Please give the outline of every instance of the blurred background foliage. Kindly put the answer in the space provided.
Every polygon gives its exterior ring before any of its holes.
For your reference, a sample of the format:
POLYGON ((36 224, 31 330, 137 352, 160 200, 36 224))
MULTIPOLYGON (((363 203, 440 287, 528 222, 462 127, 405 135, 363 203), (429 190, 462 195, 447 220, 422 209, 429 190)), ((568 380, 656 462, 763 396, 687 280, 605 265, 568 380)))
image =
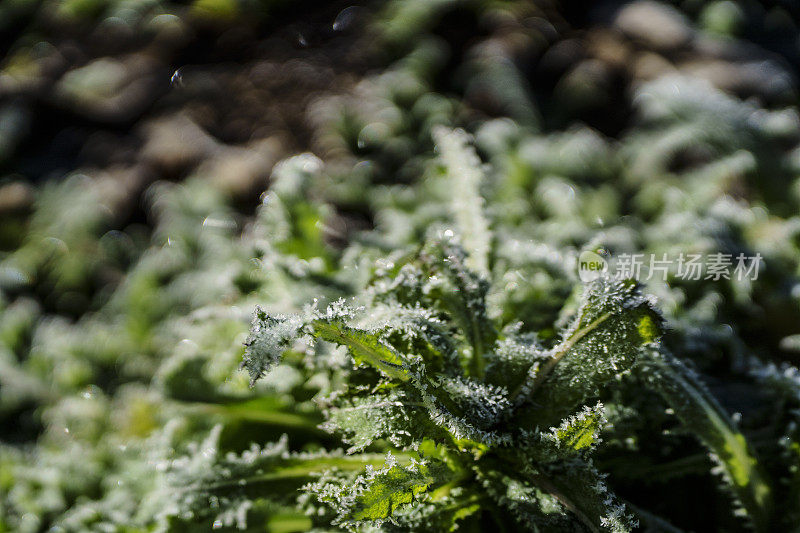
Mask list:
MULTIPOLYGON (((433 126, 460 126, 473 134, 485 175, 480 187, 492 225, 490 304, 494 319, 537 334, 551 345, 574 296, 576 255, 585 248, 621 253, 762 253, 766 267, 757 282, 655 281, 649 284, 672 328, 665 343, 694 367, 753 444, 776 486, 775 531, 788 531, 800 521, 800 379, 794 365, 800 352, 800 129, 797 79, 800 63, 800 6, 790 1, 581 2, 476 0, 417 0, 357 3, 268 0, 8 0, 0 8, 0 245, 0 531, 133 531, 235 528, 235 522, 178 514, 164 505, 164 466, 221 423, 220 448, 235 451, 288 434, 293 451, 342 446, 337 437, 320 430, 316 399, 335 390, 346 375, 341 352, 329 348, 330 366, 320 370, 299 351, 252 389, 239 366, 252 308, 258 303, 273 313, 296 311, 309 301, 325 303, 353 294, 396 257, 412 252, 430 233, 452 223, 452 183, 434 153, 433 126)), ((639 398, 647 418, 618 412, 599 461, 618 495, 665 517, 677 527, 698 531, 741 530, 699 444, 679 430, 659 399, 639 398)), ((290 497, 263 500, 249 511, 252 530, 299 531, 326 521, 297 511, 290 497)), ((657 530, 659 519, 642 522, 657 530)))

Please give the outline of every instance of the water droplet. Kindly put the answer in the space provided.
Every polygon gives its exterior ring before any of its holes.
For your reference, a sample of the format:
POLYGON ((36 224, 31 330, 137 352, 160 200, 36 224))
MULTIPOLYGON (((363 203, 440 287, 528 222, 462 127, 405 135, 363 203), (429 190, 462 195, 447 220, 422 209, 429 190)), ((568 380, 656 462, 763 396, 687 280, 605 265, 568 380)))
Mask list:
POLYGON ((173 87, 184 87, 184 82, 181 68, 178 68, 173 74, 170 81, 170 85, 173 87))
POLYGON ((341 11, 336 17, 333 23, 332 27, 334 31, 342 31, 346 30, 351 26, 355 19, 359 8, 356 6, 349 6, 341 11))
POLYGON ((212 527, 214 529, 219 529, 223 527, 223 524, 221 519, 218 519, 214 521, 212 527))
POLYGON ((202 226, 205 228, 216 228, 229 230, 233 230, 236 226, 235 222, 229 219, 218 218, 213 216, 209 216, 204 219, 202 226))

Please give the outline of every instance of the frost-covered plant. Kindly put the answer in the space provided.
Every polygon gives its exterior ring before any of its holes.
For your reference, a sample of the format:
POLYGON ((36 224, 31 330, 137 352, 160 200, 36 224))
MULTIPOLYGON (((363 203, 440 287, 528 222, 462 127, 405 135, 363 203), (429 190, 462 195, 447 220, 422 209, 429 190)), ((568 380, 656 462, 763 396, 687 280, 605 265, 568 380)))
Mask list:
MULTIPOLYGON (((410 462, 398 465, 393 458, 380 470, 367 469, 359 475, 329 469, 321 479, 305 487, 320 501, 330 504, 336 513, 334 523, 349 527, 367 523, 421 528, 451 526, 461 520, 485 520, 484 512, 500 523, 527 527, 627 531, 635 521, 610 493, 590 457, 605 423, 602 404, 595 403, 600 390, 630 371, 642 349, 660 337, 660 318, 633 282, 602 279, 586 287, 576 318, 553 347, 544 348, 532 334, 522 334, 509 327, 500 332, 486 314, 487 280, 465 267, 466 253, 447 241, 430 244, 414 258, 379 277, 367 291, 367 309, 353 309, 340 304, 301 316, 271 316, 258 309, 247 344, 244 364, 254 381, 262 376, 302 337, 344 346, 354 362, 349 385, 325 400, 326 429, 341 432, 353 460, 381 438, 410 462)), ((240 475, 229 468, 231 484, 240 475)))
POLYGON ((533 333, 521 333, 514 326, 499 330, 485 311, 489 281, 465 267, 466 253, 447 240, 431 243, 416 256, 380 274, 364 295, 365 308, 350 308, 339 302, 323 312, 310 310, 304 316, 271 316, 257 309, 243 364, 254 381, 279 362, 285 352, 298 349, 297 340, 324 341, 345 347, 354 363, 348 386, 325 400, 326 430, 340 432, 353 459, 381 441, 410 462, 402 465, 392 459, 379 471, 368 465, 362 474, 330 470, 304 489, 335 512, 334 524, 350 528, 372 526, 445 530, 459 525, 495 522, 506 527, 539 530, 629 531, 637 520, 612 493, 591 459, 607 423, 604 406, 596 400, 605 390, 624 387, 630 373, 662 395, 686 426, 716 455, 719 467, 742 506, 740 511, 762 530, 769 511, 770 491, 745 441, 691 373, 673 357, 657 352, 663 321, 633 281, 601 278, 586 285, 573 320, 551 347, 544 347, 533 333))

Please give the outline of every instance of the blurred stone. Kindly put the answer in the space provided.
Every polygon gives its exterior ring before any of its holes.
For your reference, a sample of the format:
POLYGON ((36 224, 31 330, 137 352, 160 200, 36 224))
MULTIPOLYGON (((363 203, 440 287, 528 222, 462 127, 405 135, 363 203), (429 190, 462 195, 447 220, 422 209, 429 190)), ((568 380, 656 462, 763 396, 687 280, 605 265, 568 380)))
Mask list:
POLYGON ((116 219, 124 220, 132 210, 136 208, 141 194, 149 184, 155 181, 156 176, 152 171, 140 165, 129 167, 115 166, 92 173, 99 196, 116 219))
POLYGON ((181 18, 173 14, 162 13, 154 16, 145 26, 147 30, 154 32, 154 40, 161 44, 172 46, 184 44, 190 39, 190 32, 185 23, 181 18))
POLYGON ((86 137, 80 150, 79 158, 88 164, 100 166, 115 165, 132 165, 138 160, 138 153, 139 143, 130 135, 107 130, 97 130, 86 137))
POLYGON ((651 47, 660 50, 673 50, 681 47, 689 43, 693 37, 693 31, 687 17, 671 6, 648 0, 640 0, 624 6, 617 13, 614 18, 613 25, 627 35, 638 40, 651 47))
POLYGON ((190 15, 199 23, 204 23, 214 27, 219 27, 232 22, 240 14, 239 10, 239 6, 236 0, 194 0, 189 11, 190 15))
POLYGON ((606 105, 610 99, 609 90, 611 74, 606 64, 596 59, 589 59, 580 62, 566 75, 560 80, 555 90, 559 102, 570 113, 577 113, 590 108, 606 105))
POLYGON ((632 50, 630 44, 622 39, 618 34, 606 30, 592 31, 587 36, 587 48, 592 56, 601 61, 615 68, 626 68, 629 63, 632 50))
POLYGON ((0 162, 4 162, 11 158, 24 138, 29 132, 31 125, 31 113, 27 108, 20 104, 12 103, 0 108, 0 162))
POLYGON ((162 173, 173 176, 181 173, 191 168, 216 151, 218 147, 218 142, 204 130, 182 112, 174 115, 153 120, 147 123, 141 128, 145 141, 140 153, 141 160, 153 166, 162 173))
POLYGON ((15 213, 27 212, 32 206, 35 197, 33 189, 29 184, 22 182, 13 182, 0 185, 0 216, 4 216, 15 213))
POLYGON ((119 59, 108 57, 97 59, 84 66, 73 69, 65 73, 57 83, 54 92, 54 98, 58 105, 91 119, 106 122, 124 122, 134 119, 148 107, 168 85, 168 76, 161 65, 149 56, 139 54, 135 54, 119 59))
POLYGON ((246 147, 222 146, 216 156, 203 162, 198 169, 198 173, 204 175, 220 190, 238 199, 242 199, 259 194, 266 186, 274 164, 279 160, 284 150, 283 144, 276 136, 255 141, 246 147))
POLYGON ((525 19, 523 22, 526 26, 538 31, 539 34, 550 42, 556 41, 559 37, 559 32, 553 23, 544 18, 535 16, 525 19))
POLYGON ((2 68, 0 68, 0 97, 25 91, 31 91, 42 84, 42 77, 41 67, 31 49, 22 49, 8 55, 4 60, 2 68))
POLYGON ((585 51, 582 41, 575 39, 566 39, 556 43, 547 50, 543 55, 540 61, 540 69, 547 72, 554 73, 563 73, 582 58, 585 57, 585 51))
POLYGON ((700 23, 704 30, 718 35, 733 36, 740 32, 746 21, 746 15, 740 6, 729 0, 711 2, 704 8, 700 15, 700 23))
POLYGON ((649 81, 668 74, 675 73, 676 69, 671 63, 661 56, 652 52, 644 52, 637 55, 633 63, 632 69, 633 77, 638 81, 649 81))
POLYGON ((681 69, 691 76, 706 80, 722 90, 736 94, 743 97, 758 96, 772 101, 777 100, 785 101, 794 97, 795 87, 791 74, 776 62, 769 60, 736 63, 728 61, 712 59, 687 62, 681 65, 681 69))

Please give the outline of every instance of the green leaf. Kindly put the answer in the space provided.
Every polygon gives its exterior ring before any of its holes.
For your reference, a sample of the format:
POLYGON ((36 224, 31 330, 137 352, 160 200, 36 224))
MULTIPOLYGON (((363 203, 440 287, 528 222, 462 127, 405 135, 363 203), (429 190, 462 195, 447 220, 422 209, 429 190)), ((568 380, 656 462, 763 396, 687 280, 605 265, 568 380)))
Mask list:
POLYGON ((422 258, 428 271, 428 285, 425 290, 433 306, 440 308, 453 318, 469 344, 469 372, 473 377, 483 378, 486 363, 485 356, 492 348, 498 336, 497 331, 487 314, 486 299, 489 287, 488 281, 466 267, 465 263, 467 256, 463 248, 445 241, 433 243, 423 251, 422 258))
POLYGON ((350 454, 364 449, 377 439, 385 438, 398 448, 402 448, 425 437, 432 436, 439 438, 447 438, 447 434, 434 424, 415 391, 404 391, 399 388, 392 388, 385 391, 380 391, 367 396, 356 396, 352 398, 337 397, 334 406, 325 412, 327 420, 322 427, 329 431, 338 430, 344 433, 343 440, 352 446, 347 450, 350 454))
POLYGON ((625 507, 608 489, 604 480, 605 476, 598 472, 590 462, 576 458, 569 461, 556 462, 545 465, 528 464, 522 470, 526 477, 545 492, 554 497, 562 507, 577 518, 584 527, 593 532, 625 533, 635 529, 637 521, 626 511, 625 507))
POLYGON ((393 524, 383 524, 382 529, 390 531, 437 531, 448 532, 460 530, 461 521, 481 511, 483 498, 473 492, 457 488, 450 491, 447 496, 440 498, 434 496, 436 501, 421 502, 411 506, 405 506, 395 510, 392 517, 393 524))
MULTIPOLYGON (((186 455, 173 459, 166 464, 166 474, 156 499, 149 504, 161 509, 154 512, 162 523, 176 517, 190 517, 194 521, 243 509, 246 517, 246 508, 254 502, 269 501, 279 504, 293 504, 297 489, 312 480, 317 473, 330 469, 342 472, 357 472, 384 464, 384 456, 372 454, 345 456, 340 452, 293 453, 289 451, 287 437, 262 447, 255 445, 240 454, 220 451, 221 426, 216 426, 203 442, 190 445, 186 455)), ((240 518, 240 527, 247 522, 240 518)), ((401 455, 403 462, 408 459, 401 455)))
POLYGON ((251 325, 250 332, 245 342, 245 350, 242 365, 249 373, 251 387, 262 376, 279 362, 285 352, 302 332, 304 325, 303 321, 298 317, 271 317, 261 308, 257 306, 251 325))
MULTIPOLYGON (((512 530, 521 529, 527 531, 544 531, 556 533, 573 533, 586 531, 586 525, 576 517, 565 512, 565 506, 554 494, 540 486, 529 472, 524 473, 504 474, 499 464, 479 469, 477 476, 486 494, 498 505, 494 513, 496 522, 508 524, 507 528, 512 530)), ((550 487, 554 493, 556 488, 550 487)))
POLYGON ((418 495, 444 483, 449 480, 449 471, 442 463, 435 462, 428 464, 413 464, 406 467, 395 466, 383 471, 373 478, 368 489, 356 496, 350 515, 352 520, 377 520, 389 517, 395 508, 403 505, 412 503, 418 495))
POLYGON ((404 381, 410 379, 410 374, 400 354, 376 335, 368 332, 347 326, 340 320, 328 320, 319 319, 312 322, 313 334, 320 339, 335 343, 346 347, 356 362, 370 365, 390 377, 404 381))
MULTIPOLYGON (((519 443, 520 449, 525 450, 522 454, 526 459, 543 465, 566 460, 585 459, 601 440, 600 433, 607 424, 604 414, 604 406, 599 403, 592 407, 585 407, 577 413, 563 420, 560 425, 551 428, 546 433, 538 430, 530 431, 524 430, 519 443)), ((513 462, 518 460, 518 449, 510 453, 504 450, 503 455, 508 461, 513 462)))
POLYGON ((618 280, 606 277, 601 277, 585 286, 581 307, 573 324, 564 334, 560 343, 551 350, 549 358, 541 363, 537 372, 531 374, 531 380, 521 388, 533 407, 524 412, 531 422, 541 425, 552 425, 585 400, 597 394, 603 385, 632 368, 643 347, 658 340, 662 327, 662 320, 649 301, 640 294, 637 284, 632 280, 618 280))
POLYGON ((391 518, 397 509, 415 503, 420 495, 445 484, 453 479, 453 473, 443 462, 432 459, 422 462, 412 461, 407 467, 397 464, 396 459, 390 455, 384 468, 377 471, 368 465, 366 472, 352 480, 340 479, 332 481, 323 479, 309 488, 320 500, 332 504, 338 511, 337 523, 350 527, 359 522, 371 522, 378 526, 384 521, 391 518))
POLYGON ((697 437, 711 452, 711 457, 719 465, 719 472, 742 507, 740 511, 748 517, 757 531, 769 531, 769 519, 772 509, 772 490, 760 466, 743 434, 736 430, 730 418, 716 400, 706 389, 697 376, 680 361, 668 353, 652 350, 647 355, 641 368, 647 383, 662 396, 681 421, 684 427, 697 437))
POLYGON ((578 451, 582 451, 592 448, 599 440, 599 434, 605 423, 605 418, 603 414, 603 405, 598 403, 597 405, 591 408, 587 407, 578 413, 563 421, 561 425, 551 430, 559 446, 578 451))

